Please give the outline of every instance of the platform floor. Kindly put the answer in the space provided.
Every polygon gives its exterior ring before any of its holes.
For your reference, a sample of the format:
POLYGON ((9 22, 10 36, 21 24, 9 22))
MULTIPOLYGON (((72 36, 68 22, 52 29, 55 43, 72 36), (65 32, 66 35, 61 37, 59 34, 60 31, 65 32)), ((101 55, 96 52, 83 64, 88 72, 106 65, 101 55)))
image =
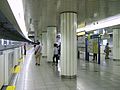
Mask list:
POLYGON ((19 75, 16 85, 16 90, 120 90, 120 63, 119 61, 107 60, 102 60, 102 64, 100 65, 99 65, 95 63, 90 62, 86 62, 83 60, 78 60, 78 70, 77 79, 61 79, 60 75, 59 74, 59 65, 58 67, 54 66, 52 66, 52 64, 46 62, 46 58, 42 58, 40 66, 36 66, 35 63, 35 59, 33 51, 35 49, 32 49, 28 51, 24 61, 24 63, 22 66, 22 70, 20 74, 19 75))

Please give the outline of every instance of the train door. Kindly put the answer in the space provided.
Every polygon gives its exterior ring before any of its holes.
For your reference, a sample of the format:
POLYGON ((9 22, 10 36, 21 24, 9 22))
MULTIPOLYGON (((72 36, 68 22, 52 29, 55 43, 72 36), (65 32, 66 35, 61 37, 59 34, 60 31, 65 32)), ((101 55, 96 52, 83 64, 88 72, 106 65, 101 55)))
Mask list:
POLYGON ((3 51, 0 51, 0 89, 4 84, 4 58, 3 51))

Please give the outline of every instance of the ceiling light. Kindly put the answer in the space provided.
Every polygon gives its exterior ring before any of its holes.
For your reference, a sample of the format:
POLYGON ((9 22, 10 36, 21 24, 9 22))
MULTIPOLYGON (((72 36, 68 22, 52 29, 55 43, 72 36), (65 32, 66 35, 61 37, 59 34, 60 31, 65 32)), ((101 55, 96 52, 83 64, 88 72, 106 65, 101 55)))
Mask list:
POLYGON ((77 36, 81 36, 85 35, 85 32, 81 32, 77 33, 77 36))
POLYGON ((27 35, 28 35, 28 33, 26 29, 24 18, 24 13, 22 0, 7 0, 13 13, 18 24, 22 32, 27 39, 29 39, 27 35))
POLYGON ((113 26, 118 25, 120 24, 120 14, 116 15, 111 17, 109 17, 105 19, 103 19, 99 21, 97 21, 97 24, 93 23, 86 26, 82 28, 78 28, 77 31, 78 32, 84 31, 84 30, 88 32, 88 31, 92 31, 98 29, 109 27, 113 26))

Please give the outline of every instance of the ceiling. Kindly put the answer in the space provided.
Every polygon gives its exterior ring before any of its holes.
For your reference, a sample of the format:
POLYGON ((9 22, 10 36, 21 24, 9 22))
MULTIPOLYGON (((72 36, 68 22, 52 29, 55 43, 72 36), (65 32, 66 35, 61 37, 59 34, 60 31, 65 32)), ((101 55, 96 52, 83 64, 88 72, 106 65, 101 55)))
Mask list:
MULTIPOLYGON (((63 11, 74 11, 78 13, 78 24, 83 23, 81 22, 86 22, 86 24, 93 22, 97 20, 98 20, 111 16, 115 15, 119 13, 120 13, 120 0, 23 0, 25 19, 26 24, 28 32, 33 31, 35 31, 35 34, 36 32, 38 37, 42 32, 47 30, 47 26, 59 26, 59 13, 63 11)), ((59 32, 59 28, 57 28, 58 30, 59 32)))
MULTIPOLYGON (((47 26, 56 26, 58 32, 60 31, 59 27, 60 23, 59 16, 60 16, 60 12, 67 11, 72 11, 77 12, 78 16, 78 25, 84 22, 87 24, 88 24, 95 21, 100 20, 107 17, 115 15, 120 13, 120 0, 22 0, 23 2, 24 14, 25 18, 25 22, 27 29, 28 32, 35 32, 35 35, 38 37, 40 37, 41 33, 47 31, 47 26)), ((7 20, 11 22, 4 27, 9 27, 9 31, 11 27, 13 24, 14 29, 11 29, 15 32, 16 29, 24 38, 24 36, 21 31, 18 24, 17 23, 14 16, 9 8, 10 8, 7 2, 7 0, 0 0, 0 9, 1 11, 7 19, 7 20)), ((4 25, 6 25, 5 23, 4 25)))
POLYGON ((18 24, 17 23, 17 22, 8 4, 7 0, 0 0, 0 39, 14 40, 17 41, 30 41, 28 40, 27 40, 21 31, 21 30, 18 24))

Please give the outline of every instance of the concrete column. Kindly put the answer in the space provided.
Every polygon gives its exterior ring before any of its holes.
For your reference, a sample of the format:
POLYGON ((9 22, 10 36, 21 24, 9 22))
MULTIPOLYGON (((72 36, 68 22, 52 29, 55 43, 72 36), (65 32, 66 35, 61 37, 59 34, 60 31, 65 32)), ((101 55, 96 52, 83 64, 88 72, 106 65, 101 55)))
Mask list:
POLYGON ((37 35, 37 40, 39 40, 41 44, 42 42, 42 35, 41 33, 38 37, 37 35))
POLYGON ((77 41, 76 37, 77 21, 77 14, 75 12, 67 11, 66 12, 62 12, 60 15, 60 20, 61 24, 60 22, 61 26, 60 24, 61 36, 61 76, 64 77, 70 77, 70 78, 75 76, 76 78, 77 70, 77 41))
POLYGON ((120 60, 120 29, 113 29, 113 59, 116 60, 120 60))
POLYGON ((47 32, 43 32, 45 33, 42 33, 42 56, 46 57, 47 55, 47 32))
POLYGON ((54 26, 51 26, 47 27, 47 60, 48 62, 52 62, 53 60, 53 50, 56 36, 56 27, 54 26))
POLYGON ((36 42, 38 40, 37 36, 37 32, 35 32, 35 37, 34 38, 36 42))

